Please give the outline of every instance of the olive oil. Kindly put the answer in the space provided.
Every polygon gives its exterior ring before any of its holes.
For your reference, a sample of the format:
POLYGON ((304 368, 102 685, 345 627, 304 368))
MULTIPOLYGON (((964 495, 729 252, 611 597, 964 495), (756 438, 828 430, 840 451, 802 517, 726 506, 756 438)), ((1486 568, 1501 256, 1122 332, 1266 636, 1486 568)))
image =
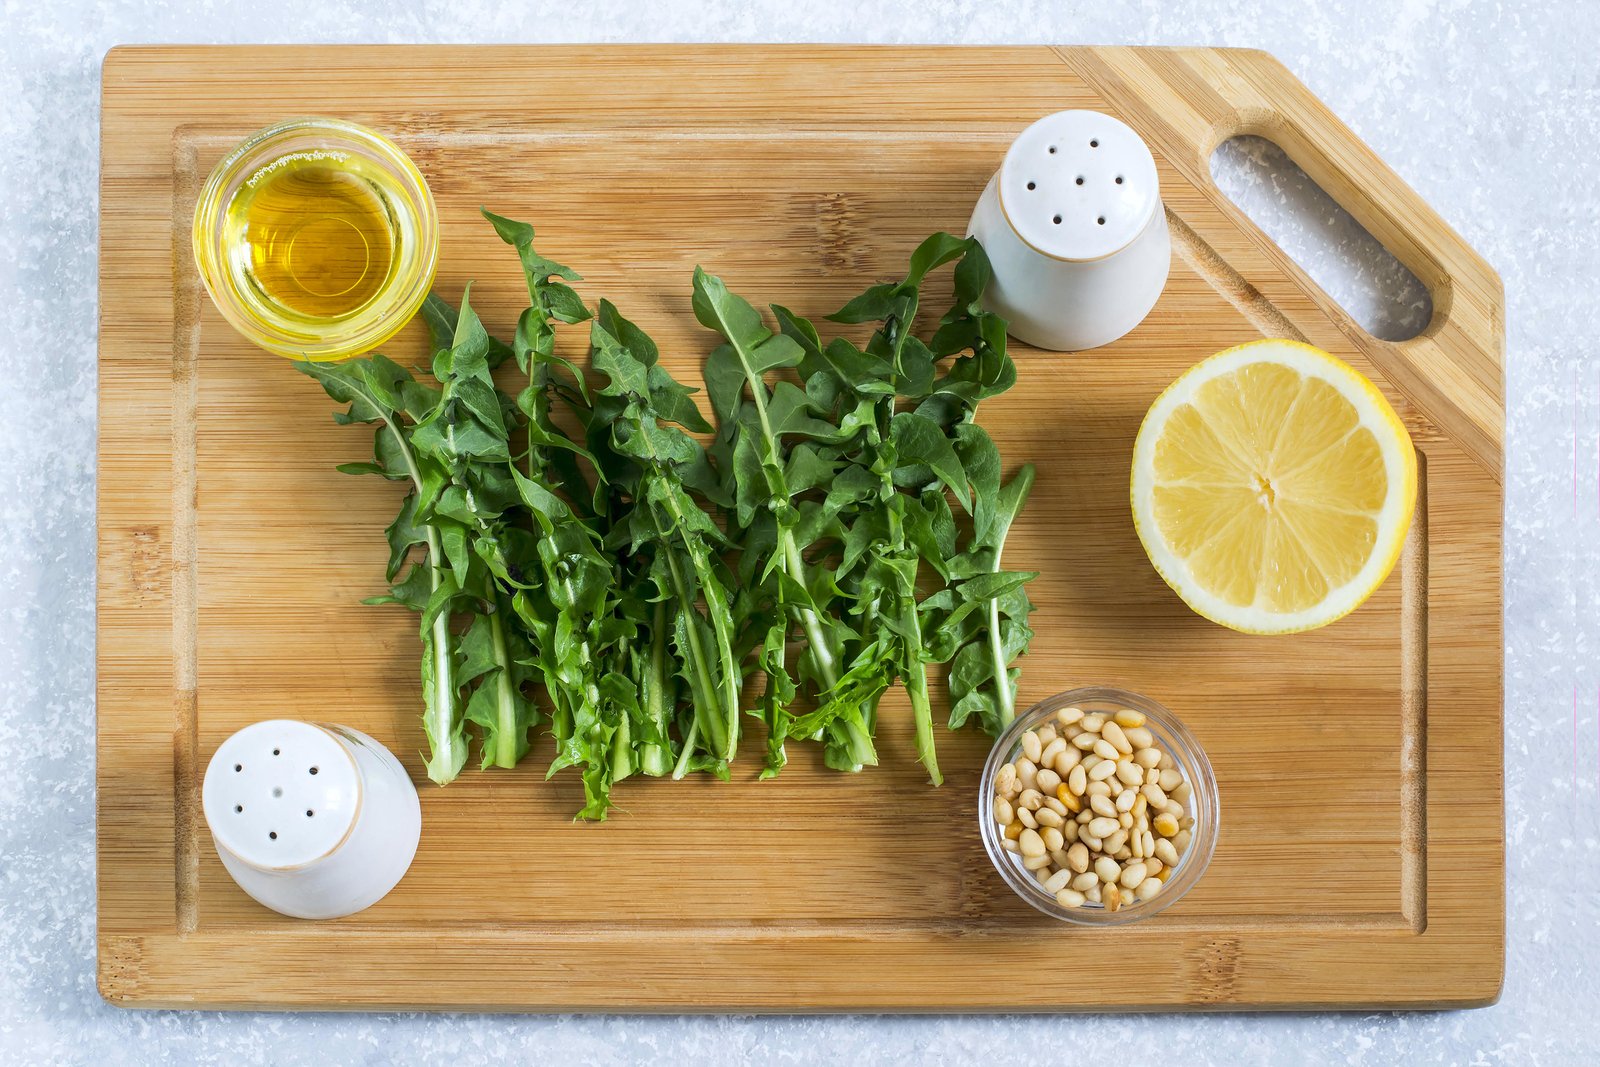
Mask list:
POLYGON ((357 313, 382 291, 392 275, 398 243, 406 238, 390 202, 399 192, 383 188, 383 174, 321 152, 308 152, 281 158, 255 174, 239 190, 227 210, 223 227, 236 250, 236 267, 259 298, 288 315, 310 319, 342 319, 357 313))
POLYGON ((333 118, 303 118, 285 121, 251 135, 220 162, 207 179, 197 200, 192 238, 199 275, 221 314, 246 338, 269 350, 294 359, 337 360, 372 350, 393 336, 416 314, 433 283, 438 254, 438 216, 422 173, 397 145, 375 130, 333 118))

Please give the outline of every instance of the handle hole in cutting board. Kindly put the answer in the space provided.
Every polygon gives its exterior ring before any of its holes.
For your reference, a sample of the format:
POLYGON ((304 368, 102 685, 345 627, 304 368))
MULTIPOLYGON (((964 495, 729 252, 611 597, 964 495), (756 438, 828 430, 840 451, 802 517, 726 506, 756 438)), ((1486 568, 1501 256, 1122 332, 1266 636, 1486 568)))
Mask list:
POLYGON ((1433 316, 1432 298, 1424 284, 1310 177, 1275 143, 1259 136, 1241 135, 1224 140, 1211 156, 1210 169, 1217 186, 1362 326, 1373 336, 1388 341, 1403 341, 1421 334, 1433 316))

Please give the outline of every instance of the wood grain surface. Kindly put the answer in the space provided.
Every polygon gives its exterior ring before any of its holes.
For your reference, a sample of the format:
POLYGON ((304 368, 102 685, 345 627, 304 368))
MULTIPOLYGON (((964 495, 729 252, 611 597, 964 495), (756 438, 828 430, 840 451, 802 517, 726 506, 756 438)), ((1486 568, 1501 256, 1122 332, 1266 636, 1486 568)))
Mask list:
MULTIPOLYGON (((1499 994, 1503 949, 1501 542, 1502 294, 1497 276, 1424 204, 1270 56, 1225 49, 676 47, 115 49, 105 60, 102 138, 98 663, 99 978, 106 998, 130 1006, 706 1011, 1127 1009, 1482 1005, 1499 994), (1151 317, 1113 346, 1070 356, 1016 348, 1020 384, 983 413, 1010 464, 1039 463, 1039 482, 1007 548, 1011 567, 1037 570, 1034 649, 1023 662, 1023 703, 1084 683, 1142 691, 1180 713, 1210 753, 1219 780, 1223 827, 1212 868, 1191 894, 1156 920, 1110 931, 1075 928, 1044 918, 1010 893, 986 861, 975 822, 985 738, 938 732, 945 787, 925 784, 902 700, 885 703, 878 768, 846 777, 803 748, 776 782, 755 782, 756 760, 736 764, 734 782, 628 780, 607 824, 575 825, 576 776, 543 781, 548 739, 516 771, 474 772, 441 790, 423 778, 414 616, 358 603, 380 589, 395 487, 336 474, 334 464, 366 457, 369 434, 336 426, 316 384, 235 336, 204 297, 187 246, 198 184, 227 149, 252 130, 296 113, 336 114, 389 131, 429 177, 443 220, 440 290, 454 299, 467 280, 490 328, 509 335, 524 294, 514 258, 476 214, 480 205, 536 223, 541 251, 582 271, 588 298, 607 295, 658 339, 672 372, 695 382, 711 338, 692 321, 689 274, 700 262, 753 300, 822 315, 871 282, 895 276, 915 242, 937 227, 959 231, 1013 136, 1040 115, 1074 106, 1112 111, 1143 134, 1155 154, 1175 242, 1171 282, 1151 317), (1262 335, 1304 338, 1375 378, 1415 437, 1424 477, 1414 530, 1398 570, 1363 609, 1322 631, 1276 640, 1228 632, 1190 613, 1147 564, 1126 503, 1130 446, 1146 407, 1176 375, 1211 352, 1262 335), (409 876, 377 907, 338 922, 291 921, 252 903, 222 871, 199 813, 199 776, 214 747, 243 724, 274 715, 345 722, 389 744, 423 790, 424 838, 409 876), (1436 312, 1422 337, 1394 344, 1369 337, 1210 183, 1209 152, 1236 132, 1270 136, 1429 286, 1436 312), (1141 964, 1105 970, 1092 985, 1037 978, 1109 954, 1141 964)), ((405 363, 425 354, 416 324, 386 348, 405 363)))

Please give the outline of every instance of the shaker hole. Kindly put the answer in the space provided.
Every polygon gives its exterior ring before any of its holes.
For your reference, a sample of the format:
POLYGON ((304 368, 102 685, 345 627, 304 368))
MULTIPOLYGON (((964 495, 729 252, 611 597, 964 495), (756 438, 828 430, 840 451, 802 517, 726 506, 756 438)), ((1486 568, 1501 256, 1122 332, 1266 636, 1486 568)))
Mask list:
POLYGON ((1098 139, 1092 139, 1089 143, 1090 148, 1097 148, 1099 144, 1098 139))
POLYGON ((1076 185, 1081 186, 1085 184, 1085 179, 1082 175, 1076 178, 1076 185))
POLYGON ((1123 184, 1124 180, 1123 176, 1118 175, 1115 179, 1115 183, 1119 185, 1123 184))
POLYGON ((280 787, 274 787, 272 791, 272 795, 276 798, 283 796, 283 789, 280 787))
POLYGON ((1062 223, 1062 218, 1059 214, 1053 217, 1053 223, 1058 225, 1062 223))
POLYGON ((1031 181, 1027 183, 1026 188, 1031 191, 1035 190, 1036 186, 1035 182, 1031 181))
POLYGON ((272 755, 276 757, 280 755, 281 753, 280 749, 274 748, 272 751, 272 755))
POLYGON ((309 818, 314 816, 314 811, 311 809, 307 809, 305 815, 309 818))
POLYGON ((242 764, 235 763, 234 768, 234 772, 242 772, 242 764))
POLYGON ((278 835, 276 831, 270 831, 269 834, 269 839, 274 840, 278 839, 278 835))
POLYGON ((1097 217, 1097 225, 1105 225, 1106 221, 1105 217, 1097 217))
POLYGON ((315 775, 319 773, 319 769, 316 765, 309 768, 309 772, 311 775, 315 775))
POLYGON ((1057 150, 1056 146, 1052 145, 1048 149, 1048 154, 1056 154, 1057 150))
POLYGON ((242 813, 243 809, 242 805, 238 805, 236 804, 234 808, 235 813, 242 813))

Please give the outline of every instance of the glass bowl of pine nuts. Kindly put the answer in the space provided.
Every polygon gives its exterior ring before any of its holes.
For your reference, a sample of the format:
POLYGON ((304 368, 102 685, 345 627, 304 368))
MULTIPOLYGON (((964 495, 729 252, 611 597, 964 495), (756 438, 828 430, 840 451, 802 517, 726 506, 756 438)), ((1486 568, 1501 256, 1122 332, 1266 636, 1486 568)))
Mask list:
POLYGON ((1139 694, 1108 687, 1086 687, 1045 699, 1017 717, 993 744, 980 783, 979 824, 985 848, 998 873, 1021 898, 1041 912, 1061 920, 1090 925, 1118 925, 1154 916, 1177 902, 1203 875, 1214 851, 1221 819, 1214 769, 1194 735, 1165 707, 1139 694))

